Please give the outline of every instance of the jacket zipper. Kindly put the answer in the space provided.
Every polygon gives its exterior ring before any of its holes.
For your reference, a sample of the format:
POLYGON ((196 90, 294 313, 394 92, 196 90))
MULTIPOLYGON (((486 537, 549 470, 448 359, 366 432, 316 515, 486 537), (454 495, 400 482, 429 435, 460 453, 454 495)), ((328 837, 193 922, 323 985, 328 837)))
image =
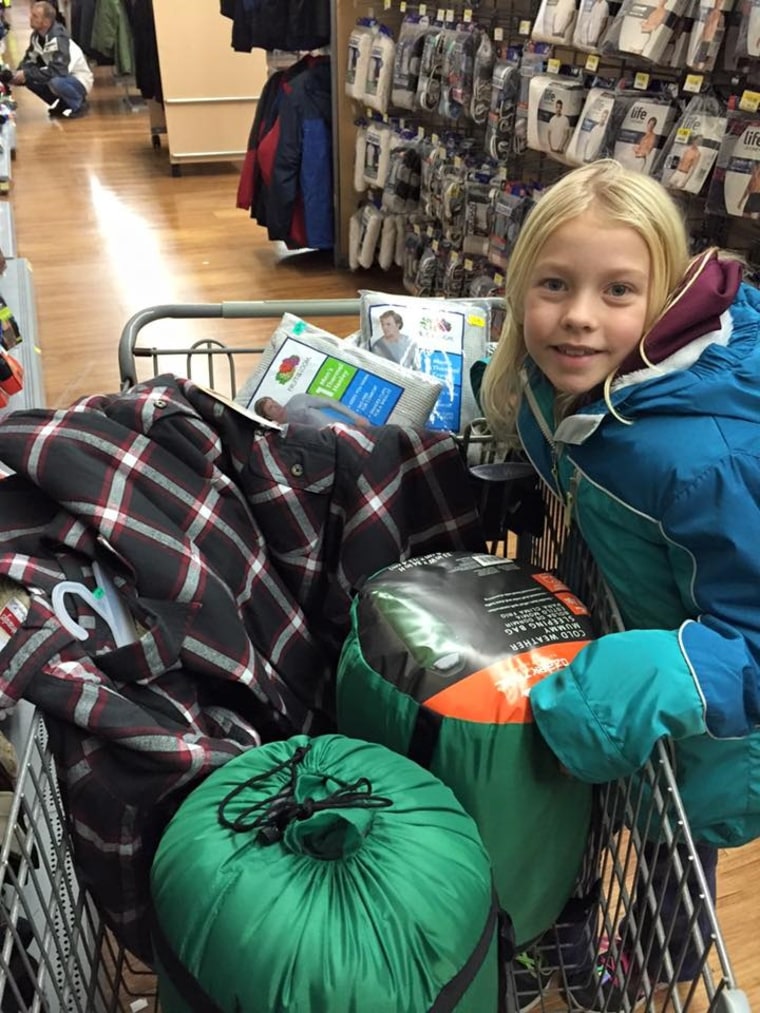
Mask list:
POLYGON ((580 473, 571 459, 572 470, 567 492, 563 490, 559 473, 559 464, 562 451, 558 447, 551 430, 541 411, 531 387, 527 379, 527 372, 522 372, 523 389, 527 400, 538 425, 549 446, 552 460, 551 470, 556 492, 564 507, 564 525, 566 529, 571 526, 577 490, 580 479, 580 473))

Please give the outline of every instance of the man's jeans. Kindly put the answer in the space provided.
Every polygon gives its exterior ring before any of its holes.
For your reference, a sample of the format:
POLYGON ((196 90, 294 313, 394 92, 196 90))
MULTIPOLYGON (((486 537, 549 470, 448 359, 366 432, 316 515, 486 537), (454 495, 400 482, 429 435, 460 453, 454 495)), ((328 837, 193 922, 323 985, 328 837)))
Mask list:
POLYGON ((74 112, 79 111, 85 101, 87 93, 85 88, 78 79, 71 75, 67 75, 52 78, 47 84, 27 83, 28 89, 42 99, 47 105, 51 105, 58 97, 74 112))

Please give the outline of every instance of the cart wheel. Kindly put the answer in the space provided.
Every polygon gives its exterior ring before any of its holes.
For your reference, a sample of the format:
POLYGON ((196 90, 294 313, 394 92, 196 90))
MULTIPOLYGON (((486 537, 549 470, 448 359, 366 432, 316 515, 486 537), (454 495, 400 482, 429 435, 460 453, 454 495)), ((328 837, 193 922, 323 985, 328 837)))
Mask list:
POLYGON ((172 177, 176 178, 181 177, 182 173, 181 165, 177 164, 171 164, 171 173, 172 177))
POLYGON ((151 140, 152 146, 154 150, 161 150, 161 142, 160 138, 157 134, 153 134, 151 140))

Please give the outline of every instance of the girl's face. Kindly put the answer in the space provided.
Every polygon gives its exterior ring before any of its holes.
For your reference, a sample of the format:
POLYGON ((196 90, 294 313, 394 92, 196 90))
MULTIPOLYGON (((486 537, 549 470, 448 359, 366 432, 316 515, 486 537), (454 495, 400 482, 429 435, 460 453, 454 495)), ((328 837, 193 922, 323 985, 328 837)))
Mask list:
POLYGON ((524 334, 527 351, 557 391, 577 395, 588 392, 606 379, 637 346, 643 334, 647 315, 650 268, 650 256, 644 240, 634 229, 607 221, 588 210, 556 229, 541 249, 529 278, 525 301, 524 334))

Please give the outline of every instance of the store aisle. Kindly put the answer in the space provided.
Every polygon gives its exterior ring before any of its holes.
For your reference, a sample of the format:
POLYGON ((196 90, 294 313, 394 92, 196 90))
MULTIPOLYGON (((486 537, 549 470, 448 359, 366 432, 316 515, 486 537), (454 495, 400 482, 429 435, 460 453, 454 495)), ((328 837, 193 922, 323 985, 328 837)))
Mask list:
MULTIPOLYGON (((263 230, 234 205, 240 167, 236 164, 186 166, 180 179, 171 177, 166 149, 153 151, 147 110, 131 112, 123 86, 114 82, 112 67, 97 67, 88 116, 72 121, 49 118, 42 102, 23 88, 16 88, 18 141, 10 199, 14 211, 18 254, 31 262, 34 272, 47 401, 50 406, 64 406, 83 394, 118 388, 116 347, 121 329, 131 314, 144 306, 163 303, 280 298, 323 298, 355 295, 359 280, 348 271, 334 271, 330 254, 303 252, 289 255, 283 244, 269 243, 263 230)), ((6 62, 16 67, 29 38, 28 0, 16 0, 10 12, 12 30, 7 41, 6 62)), ((182 344, 210 333, 208 326, 153 325, 160 338, 182 344)), ((223 332, 235 340, 268 338, 272 326, 232 323, 223 332)))

